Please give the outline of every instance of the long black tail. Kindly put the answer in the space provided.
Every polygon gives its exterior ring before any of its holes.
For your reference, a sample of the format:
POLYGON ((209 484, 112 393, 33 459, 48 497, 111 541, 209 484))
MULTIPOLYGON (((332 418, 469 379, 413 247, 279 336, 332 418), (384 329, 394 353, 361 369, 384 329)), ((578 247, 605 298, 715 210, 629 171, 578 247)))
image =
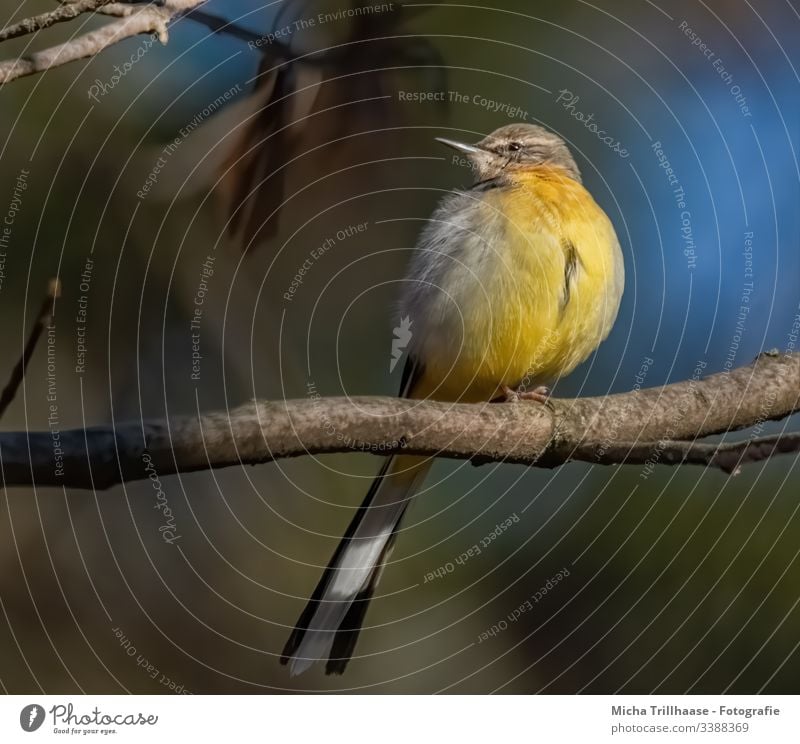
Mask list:
POLYGON ((401 454, 387 460, 340 542, 284 648, 280 663, 289 665, 292 676, 300 674, 316 662, 327 658, 326 674, 342 674, 352 656, 368 606, 380 577, 383 566, 389 555, 399 526, 409 504, 431 464, 429 459, 401 454))

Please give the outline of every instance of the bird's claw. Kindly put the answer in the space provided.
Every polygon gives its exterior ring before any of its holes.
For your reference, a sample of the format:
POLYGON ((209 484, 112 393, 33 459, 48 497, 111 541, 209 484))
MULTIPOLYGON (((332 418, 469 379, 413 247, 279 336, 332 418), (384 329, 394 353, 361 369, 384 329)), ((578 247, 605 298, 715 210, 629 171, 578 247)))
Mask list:
POLYGON ((506 402, 533 401, 545 405, 549 404, 551 391, 547 386, 539 386, 533 390, 529 391, 521 390, 515 390, 507 386, 503 386, 503 391, 506 402))

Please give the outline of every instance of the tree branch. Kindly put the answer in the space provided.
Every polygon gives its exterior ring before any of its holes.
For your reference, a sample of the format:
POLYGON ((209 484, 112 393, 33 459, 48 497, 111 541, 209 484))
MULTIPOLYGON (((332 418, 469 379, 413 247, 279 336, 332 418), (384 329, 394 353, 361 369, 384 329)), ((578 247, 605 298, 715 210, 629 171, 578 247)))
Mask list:
MULTIPOLYGON (((264 35, 250 31, 234 22, 204 11, 194 11, 188 16, 191 20, 204 26, 214 33, 221 33, 248 43, 263 45, 264 35)), ((274 47, 282 53, 284 60, 291 56, 285 44, 276 38, 269 46, 274 47)))
POLYGON ((728 474, 738 474, 742 465, 757 463, 777 455, 796 453, 800 452, 800 433, 787 433, 757 438, 750 438, 742 442, 711 444, 689 441, 631 442, 622 442, 609 448, 596 458, 599 464, 639 464, 648 465, 657 463, 666 465, 693 464, 717 468, 728 474))
POLYGON ((112 0, 76 0, 75 2, 63 5, 53 10, 18 22, 0 29, 0 42, 10 39, 30 34, 59 23, 71 20, 84 13, 96 11, 102 6, 112 2, 112 0))
POLYGON ((23 350, 22 355, 12 371, 10 379, 0 395, 0 420, 15 397, 20 384, 24 378, 28 364, 36 348, 39 339, 45 328, 51 321, 53 315, 55 302, 60 295, 60 281, 56 278, 49 280, 47 295, 43 301, 23 350))
MULTIPOLYGON (((766 421, 781 419, 800 409, 800 354, 761 354, 751 365, 711 377, 606 397, 552 401, 547 405, 520 403, 469 405, 381 398, 327 398, 247 403, 236 410, 168 420, 137 422, 59 432, 60 461, 55 458, 53 432, 0 433, 0 459, 5 485, 62 485, 81 488, 106 488, 121 482, 144 478, 155 470, 161 476, 245 464, 252 465, 286 457, 340 452, 405 453, 470 459, 477 464, 496 461, 553 467, 575 459, 602 464, 630 462, 674 464, 685 461, 722 467, 736 445, 713 446, 713 451, 687 441, 753 426, 760 428, 766 421)), ((753 442, 743 452, 743 462, 763 451, 764 443, 753 442)))
MULTIPOLYGON (((157 34, 162 45, 168 42, 168 23, 207 0, 166 0, 157 6, 151 4, 128 6, 120 3, 106 4, 96 11, 104 11, 120 17, 96 30, 82 35, 65 43, 15 59, 0 62, 0 85, 21 77, 34 74, 78 60, 96 55, 105 49, 125 39, 141 34, 152 33, 157 34)), ((75 7, 79 3, 70 3, 55 11, 75 7)), ((29 19, 22 24, 29 23, 36 19, 29 19)))

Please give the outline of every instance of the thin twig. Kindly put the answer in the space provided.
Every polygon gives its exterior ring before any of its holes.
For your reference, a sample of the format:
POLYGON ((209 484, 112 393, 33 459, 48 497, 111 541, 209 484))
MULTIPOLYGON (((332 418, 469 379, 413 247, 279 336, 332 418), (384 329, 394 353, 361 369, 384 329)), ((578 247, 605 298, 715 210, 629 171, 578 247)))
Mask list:
POLYGON ((669 440, 654 442, 619 442, 611 446, 597 448, 593 460, 584 448, 576 459, 592 461, 606 465, 630 464, 653 465, 657 464, 668 465, 691 464, 717 468, 728 474, 736 474, 743 465, 757 463, 778 455, 800 453, 800 433, 793 432, 749 439, 741 442, 713 444, 690 441, 669 440))
POLYGON ((314 54, 307 53, 299 55, 291 51, 289 45, 277 39, 270 39, 268 44, 266 35, 256 33, 223 18, 202 10, 190 10, 182 16, 207 28, 214 33, 228 35, 234 38, 247 43, 252 50, 257 50, 261 56, 266 58, 276 65, 301 62, 306 66, 327 66, 336 55, 336 51, 314 54))
MULTIPOLYGON (((203 3, 207 0, 167 0, 158 6, 152 4, 135 5, 130 8, 124 7, 124 16, 93 31, 82 35, 56 46, 16 59, 11 59, 0 62, 0 85, 22 77, 42 72, 81 59, 94 56, 109 47, 125 39, 142 34, 156 34, 163 45, 168 42, 168 26, 170 22, 203 3)), ((102 9, 107 10, 118 4, 109 4, 102 9)))
MULTIPOLYGON (((263 44, 264 40, 264 35, 255 33, 238 25, 233 21, 229 21, 223 18, 207 12, 208 11, 192 10, 185 14, 186 18, 196 22, 204 26, 215 33, 220 33, 231 36, 245 42, 255 44, 263 44)), ((281 50, 284 54, 288 55, 289 53, 284 44, 275 39, 270 46, 281 50)))
POLYGON ((69 21, 86 12, 93 12, 113 1, 111 0, 76 0, 75 2, 63 5, 51 11, 25 19, 19 22, 0 29, 0 42, 10 39, 30 34, 49 27, 58 23, 69 21))
MULTIPOLYGON (((789 433, 754 439, 743 443, 737 443, 720 446, 710 460, 709 465, 718 467, 727 473, 738 474, 739 470, 742 465, 759 462, 781 454, 790 454, 800 452, 800 433, 789 433)), ((697 462, 693 458, 688 462, 697 462)))
POLYGON ((35 321, 23 350, 22 355, 12 371, 9 381, 0 396, 0 418, 2 418, 8 407, 15 397, 18 389, 25 376, 27 366, 34 352, 40 337, 47 326, 51 323, 56 299, 60 296, 60 281, 54 278, 49 281, 47 294, 36 317, 35 321))

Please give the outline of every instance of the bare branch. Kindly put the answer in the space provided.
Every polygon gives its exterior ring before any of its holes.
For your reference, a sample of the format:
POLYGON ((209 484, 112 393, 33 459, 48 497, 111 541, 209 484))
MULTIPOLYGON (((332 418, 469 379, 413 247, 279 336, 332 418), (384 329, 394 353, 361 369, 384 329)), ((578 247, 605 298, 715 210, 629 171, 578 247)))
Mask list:
MULTIPOLYGON (((51 431, 0 434, 0 454, 6 485, 62 485, 83 488, 106 488, 121 482, 147 477, 145 463, 162 475, 243 464, 253 465, 284 457, 341 452, 369 452, 380 455, 402 452, 473 460, 474 464, 497 461, 553 467, 575 459, 595 463, 625 462, 630 449, 620 452, 621 442, 649 442, 634 453, 634 461, 673 464, 684 461, 720 465, 730 453, 725 447, 713 447, 717 463, 705 462, 689 440, 754 426, 786 417, 800 409, 800 353, 782 355, 776 352, 760 355, 751 365, 707 378, 601 398, 555 400, 546 406, 530 403, 463 405, 382 398, 331 398, 249 403, 233 411, 155 421, 137 422, 60 432, 62 475, 55 470, 51 431), (682 456, 673 456, 676 445, 682 456)), ((755 453, 764 445, 754 442, 744 454, 755 453)))
POLYGON ((800 433, 785 433, 731 443, 709 444, 689 441, 631 442, 620 442, 598 454, 596 461, 601 464, 648 464, 652 462, 666 465, 693 464, 717 468, 728 474, 738 474, 742 465, 757 463, 778 455, 800 453, 800 433))
POLYGON ((76 2, 65 4, 51 11, 21 21, 12 25, 0 29, 0 42, 33 33, 61 22, 69 21, 86 12, 92 12, 111 2, 113 0, 76 0, 76 2))
MULTIPOLYGON (((264 41, 264 36, 248 30, 240 26, 234 22, 204 11, 195 11, 188 17, 193 21, 199 23, 215 33, 220 33, 231 36, 241 41, 262 46, 264 41)), ((269 53, 276 58, 290 59, 291 55, 285 44, 276 38, 270 45, 269 53)))
MULTIPOLYGON (((141 34, 157 34, 162 44, 166 44, 168 40, 168 24, 173 20, 205 2, 205 0, 167 0, 161 5, 136 5, 131 8, 115 2, 114 7, 119 6, 119 18, 94 31, 85 34, 64 43, 17 59, 0 62, 0 85, 21 77, 34 74, 78 60, 96 55, 105 49, 125 39, 141 34)), ((108 4, 103 10, 112 11, 112 5, 108 4)), ((69 8, 75 4, 69 3, 62 7, 69 8)))
POLYGON ((54 309, 55 300, 60 296, 60 281, 54 278, 49 281, 47 295, 43 301, 36 319, 24 348, 22 356, 12 371, 9 381, 0 396, 0 420, 14 398, 19 387, 24 378, 27 366, 34 352, 39 339, 46 326, 50 324, 54 309))
MULTIPOLYGON (((780 454, 792 454, 800 452, 800 432, 760 438, 745 442, 720 446, 709 461, 709 465, 717 467, 728 473, 737 474, 742 465, 759 462, 780 454)), ((698 462, 693 457, 689 462, 698 462)))

